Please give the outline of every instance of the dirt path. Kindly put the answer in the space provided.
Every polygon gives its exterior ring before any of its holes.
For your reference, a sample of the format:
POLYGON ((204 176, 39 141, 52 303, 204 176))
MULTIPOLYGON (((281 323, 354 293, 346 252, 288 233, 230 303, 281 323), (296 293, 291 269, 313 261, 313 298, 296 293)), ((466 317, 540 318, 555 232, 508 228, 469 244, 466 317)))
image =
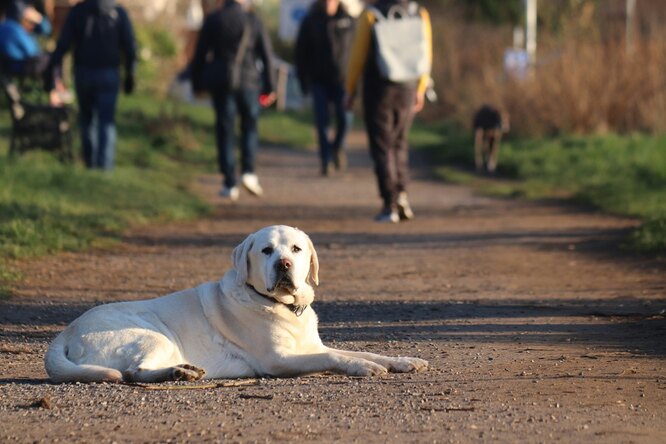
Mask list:
MULTIPOLYGON (((370 220, 378 208, 375 185, 365 150, 352 150, 350 171, 342 177, 320 178, 314 154, 267 148, 261 152, 259 172, 268 195, 259 201, 243 193, 237 205, 220 204, 212 218, 187 223, 145 228, 129 233, 119 249, 56 256, 22 264, 24 277, 14 298, 0 303, 0 442, 64 441, 69 442, 220 441, 461 442, 498 440, 504 442, 666 442, 666 264, 626 255, 612 246, 633 222, 554 203, 532 203, 476 197, 467 189, 428 180, 424 169, 416 168, 411 193, 417 220, 399 225, 377 225, 370 220), (253 230, 274 223, 295 225, 309 233, 317 247, 322 269, 316 305, 323 340, 340 347, 428 358, 432 369, 423 373, 374 379, 328 376, 259 381, 257 386, 155 391, 120 385, 50 385, 41 364, 47 343, 65 325, 89 307, 104 302, 152 297, 219 278, 230 265, 230 250, 253 230)), ((218 177, 202 178, 201 192, 217 203, 218 177)))

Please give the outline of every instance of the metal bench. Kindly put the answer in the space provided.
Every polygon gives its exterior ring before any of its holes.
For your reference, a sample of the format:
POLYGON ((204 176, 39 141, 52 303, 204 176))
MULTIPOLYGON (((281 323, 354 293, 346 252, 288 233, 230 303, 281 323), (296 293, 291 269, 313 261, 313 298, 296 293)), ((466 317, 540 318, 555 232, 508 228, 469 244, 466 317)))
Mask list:
MULTIPOLYGON (((18 79, 5 73, 0 63, 0 85, 7 101, 12 123, 10 139, 10 156, 20 155, 30 150, 43 150, 51 152, 63 162, 70 162, 74 160, 72 148, 72 118, 73 112, 70 106, 57 107, 51 106, 42 99, 24 99, 22 92, 23 86, 32 82, 36 84, 37 79, 18 79)), ((41 90, 39 95, 44 98, 45 94, 41 90)), ((34 86, 33 90, 41 89, 34 86)))

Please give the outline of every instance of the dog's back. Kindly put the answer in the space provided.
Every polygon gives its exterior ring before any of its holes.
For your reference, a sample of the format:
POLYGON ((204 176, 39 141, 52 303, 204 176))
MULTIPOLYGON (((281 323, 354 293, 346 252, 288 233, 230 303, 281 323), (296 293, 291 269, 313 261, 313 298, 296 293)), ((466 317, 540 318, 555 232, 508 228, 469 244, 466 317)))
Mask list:
POLYGON ((478 129, 488 130, 501 129, 503 128, 502 116, 500 112, 495 108, 489 105, 483 105, 475 114, 473 120, 473 127, 475 130, 478 129))
POLYGON ((474 130, 475 146, 475 163, 477 171, 481 171, 485 168, 486 171, 491 173, 495 171, 497 163, 499 151, 499 145, 503 134, 509 131, 509 122, 508 115, 489 105, 483 105, 474 115, 472 125, 474 130))

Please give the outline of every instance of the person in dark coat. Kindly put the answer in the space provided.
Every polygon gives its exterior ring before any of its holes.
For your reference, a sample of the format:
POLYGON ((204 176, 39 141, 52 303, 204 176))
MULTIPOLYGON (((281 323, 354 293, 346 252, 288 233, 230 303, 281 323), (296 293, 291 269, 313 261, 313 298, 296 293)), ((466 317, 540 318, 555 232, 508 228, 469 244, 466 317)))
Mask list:
POLYGON ((312 94, 321 163, 321 173, 328 176, 329 166, 332 159, 336 169, 344 169, 346 162, 344 150, 345 137, 350 126, 351 114, 346 110, 344 102, 345 93, 344 86, 346 70, 354 29, 354 21, 340 0, 316 0, 304 18, 299 29, 295 51, 296 67, 301 88, 304 94, 312 94), (332 141, 329 136, 330 110, 332 104, 336 121, 336 130, 332 141))
POLYGON ((241 183, 252 195, 261 196, 263 191, 255 171, 255 159, 258 146, 258 122, 261 95, 263 106, 269 106, 275 99, 275 93, 271 43, 265 28, 259 17, 248 9, 249 0, 226 0, 222 7, 210 13, 205 19, 198 39, 194 56, 190 65, 194 92, 208 91, 211 95, 216 116, 216 133, 219 169, 223 177, 223 185, 219 195, 235 202, 239 197, 236 174, 235 127, 236 114, 240 114, 241 126, 241 183), (231 81, 232 76, 238 79, 237 85, 231 81), (238 53, 243 57, 237 61, 238 53), (235 70, 239 75, 233 76, 235 70))
MULTIPOLYGON (((111 170, 114 165, 116 136, 115 117, 116 104, 121 82, 119 67, 124 66, 123 90, 127 95, 133 92, 135 79, 136 45, 132 24, 126 10, 113 0, 85 0, 73 6, 66 18, 55 50, 50 59, 51 74, 60 70, 64 55, 73 47, 74 82, 79 109, 79 120, 84 160, 87 167, 111 170)), ((52 79, 46 78, 47 87, 52 79)))

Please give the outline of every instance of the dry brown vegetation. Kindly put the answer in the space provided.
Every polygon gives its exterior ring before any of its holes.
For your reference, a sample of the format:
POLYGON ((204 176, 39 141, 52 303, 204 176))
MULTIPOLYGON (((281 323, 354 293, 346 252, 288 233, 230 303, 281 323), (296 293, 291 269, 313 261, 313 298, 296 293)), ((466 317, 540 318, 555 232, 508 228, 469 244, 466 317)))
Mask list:
POLYGON ((630 49, 626 43, 622 23, 596 9, 592 3, 561 23, 557 29, 541 28, 539 32, 537 63, 532 75, 523 80, 511 79, 503 70, 503 52, 513 43, 511 26, 468 23, 455 16, 436 11, 433 15, 435 57, 433 74, 441 102, 428 113, 430 118, 451 118, 465 127, 469 126, 473 111, 484 103, 496 104, 511 113, 512 133, 531 136, 564 133, 591 133, 645 131, 662 133, 666 128, 666 75, 666 38, 657 26, 637 26, 636 38, 630 49))

